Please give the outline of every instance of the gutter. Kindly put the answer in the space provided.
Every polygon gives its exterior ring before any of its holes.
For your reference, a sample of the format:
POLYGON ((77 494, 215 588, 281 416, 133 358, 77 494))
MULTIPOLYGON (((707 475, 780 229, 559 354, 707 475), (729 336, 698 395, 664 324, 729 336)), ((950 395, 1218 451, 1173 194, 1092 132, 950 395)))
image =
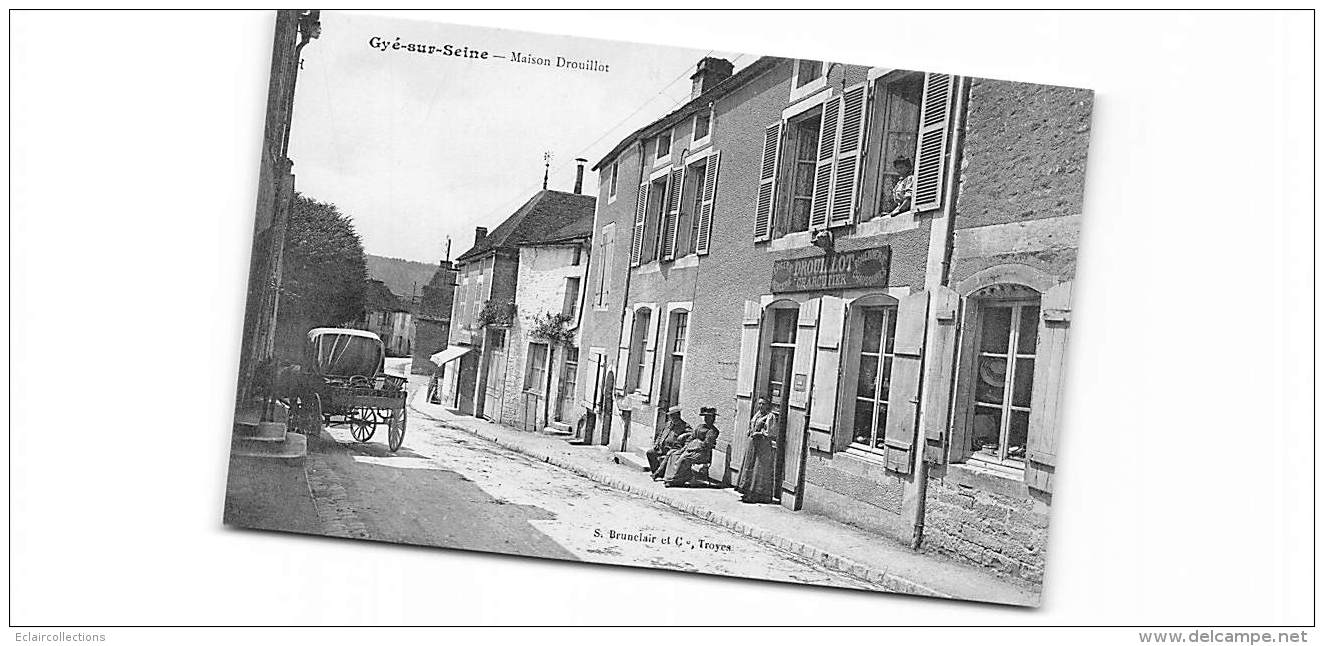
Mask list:
MULTIPOLYGON (((966 106, 968 102, 969 77, 957 77, 958 85, 954 109, 952 133, 946 180, 944 189, 943 218, 945 228, 941 268, 936 280, 926 277, 926 289, 936 286, 946 286, 950 281, 950 270, 954 239, 954 219, 956 215, 956 202, 959 196, 960 169, 966 120, 966 106)), ((913 550, 920 550, 923 543, 929 464, 925 457, 927 449, 927 439, 922 429, 917 429, 914 473, 917 491, 917 500, 912 521, 912 536, 910 546, 913 550)), ((917 413, 920 420, 924 419, 926 397, 921 396, 921 406, 917 413)), ((931 347, 929 336, 931 329, 926 332, 925 348, 931 347)))

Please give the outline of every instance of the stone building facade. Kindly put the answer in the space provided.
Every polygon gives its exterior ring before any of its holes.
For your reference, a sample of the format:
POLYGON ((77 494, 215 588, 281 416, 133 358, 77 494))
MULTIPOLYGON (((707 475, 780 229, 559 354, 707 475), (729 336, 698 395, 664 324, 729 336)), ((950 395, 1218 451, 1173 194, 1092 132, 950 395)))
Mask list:
POLYGON ((1059 404, 1092 97, 1089 91, 765 56, 738 72, 715 58, 699 62, 690 101, 626 138, 596 165, 600 180, 584 327, 579 399, 596 417, 595 440, 617 451, 641 452, 652 444, 660 414, 674 404, 693 416, 700 406, 715 406, 723 429, 709 476, 730 483, 738 476, 751 407, 765 397, 779 414, 777 490, 781 505, 835 518, 898 540, 1031 580, 1041 578, 1056 449, 1059 404))
POLYGON ((452 261, 442 260, 429 282, 422 289, 422 294, 415 316, 415 335, 411 367, 411 371, 416 374, 431 374, 439 368, 430 361, 430 357, 448 346, 452 311, 454 306, 454 295, 456 284, 456 273, 452 261))

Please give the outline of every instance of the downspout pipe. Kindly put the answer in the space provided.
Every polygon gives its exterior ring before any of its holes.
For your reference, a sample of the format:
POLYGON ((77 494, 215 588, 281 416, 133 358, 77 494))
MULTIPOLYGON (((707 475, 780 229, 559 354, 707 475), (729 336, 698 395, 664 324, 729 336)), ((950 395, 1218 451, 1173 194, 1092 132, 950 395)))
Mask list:
MULTIPOLYGON (((959 77, 953 119, 953 131, 944 190, 943 215, 946 229, 943 241, 944 245, 940 273, 936 285, 947 285, 950 280, 950 269, 954 231, 954 220, 959 189, 961 154, 965 130, 965 113, 969 88, 968 77, 959 77)), ((927 400, 922 394, 919 415, 921 426, 917 432, 914 470, 917 492, 917 501, 912 522, 912 537, 910 546, 914 550, 920 550, 923 544, 929 465, 925 457, 928 442, 922 426, 927 400)), ((924 384, 930 387, 944 387, 938 384, 924 384)), ((930 328, 925 335, 932 334, 934 329, 930 328)), ((926 348, 931 346, 926 338, 926 348)), ((920 374, 924 374, 923 366, 920 374)))

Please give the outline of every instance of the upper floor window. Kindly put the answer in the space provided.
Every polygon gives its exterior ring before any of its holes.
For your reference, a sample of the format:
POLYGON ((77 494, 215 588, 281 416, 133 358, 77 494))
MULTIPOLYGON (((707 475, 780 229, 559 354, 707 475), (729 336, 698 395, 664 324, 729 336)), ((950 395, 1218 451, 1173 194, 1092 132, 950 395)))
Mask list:
POLYGON ((574 318, 577 316, 581 281, 581 277, 566 277, 562 314, 574 318))
POLYGON ((867 148, 869 158, 876 161, 876 171, 872 176, 873 204, 862 205, 860 219, 867 220, 879 215, 894 215, 909 210, 909 191, 913 190, 914 157, 917 145, 924 78, 923 73, 903 73, 885 76, 875 81, 874 97, 872 105, 871 130, 868 136, 867 148))
POLYGON ((609 174, 608 194, 611 199, 617 196, 618 177, 618 162, 613 162, 610 167, 609 174))
POLYGON ((711 126, 712 114, 710 110, 704 109, 695 114, 694 119, 692 140, 696 143, 707 140, 711 132, 711 126))
POLYGON ((688 218, 687 235, 677 255, 682 256, 697 253, 702 223, 700 216, 704 199, 703 185, 708 167, 708 157, 688 166, 684 176, 683 204, 682 219, 688 218))
POLYGON ((803 87, 818 79, 824 75, 825 63, 821 61, 797 59, 794 75, 794 88, 798 89, 803 87))
POLYGON ((655 162, 659 163, 663 160, 669 160, 671 152, 671 145, 672 135, 671 130, 661 134, 656 138, 655 147, 655 162))
POLYGON ((646 307, 637 310, 634 315, 629 350, 629 356, 632 360, 628 366, 625 382, 627 392, 632 392, 638 389, 641 382, 641 377, 648 369, 645 349, 651 324, 652 310, 646 307))
POLYGON ((528 350, 528 355, 524 386, 524 390, 534 392, 541 392, 546 384, 548 352, 548 345, 544 343, 530 343, 528 350))
POLYGON ((779 184, 778 211, 774 226, 774 238, 790 233, 809 230, 811 204, 813 199, 816 156, 818 151, 822 114, 820 107, 788 120, 786 126, 786 138, 781 160, 779 184))

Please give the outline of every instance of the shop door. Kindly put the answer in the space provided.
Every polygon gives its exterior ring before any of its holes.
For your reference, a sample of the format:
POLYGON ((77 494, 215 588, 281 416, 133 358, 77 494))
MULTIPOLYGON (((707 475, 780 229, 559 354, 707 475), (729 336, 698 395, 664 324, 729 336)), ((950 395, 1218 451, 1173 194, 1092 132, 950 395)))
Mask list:
POLYGON ((795 458, 794 451, 788 451, 787 423, 789 410, 789 397, 792 384, 792 371, 794 364, 796 326, 798 309, 770 309, 773 321, 772 340, 769 348, 767 382, 763 391, 767 393, 771 406, 777 414, 776 449, 776 496, 780 499, 783 481, 791 465, 787 461, 795 458))
POLYGON ((487 354, 486 389, 484 397, 483 416, 493 421, 498 421, 500 414, 500 408, 503 397, 505 384, 506 351, 505 344, 505 330, 490 331, 491 351, 487 354))

